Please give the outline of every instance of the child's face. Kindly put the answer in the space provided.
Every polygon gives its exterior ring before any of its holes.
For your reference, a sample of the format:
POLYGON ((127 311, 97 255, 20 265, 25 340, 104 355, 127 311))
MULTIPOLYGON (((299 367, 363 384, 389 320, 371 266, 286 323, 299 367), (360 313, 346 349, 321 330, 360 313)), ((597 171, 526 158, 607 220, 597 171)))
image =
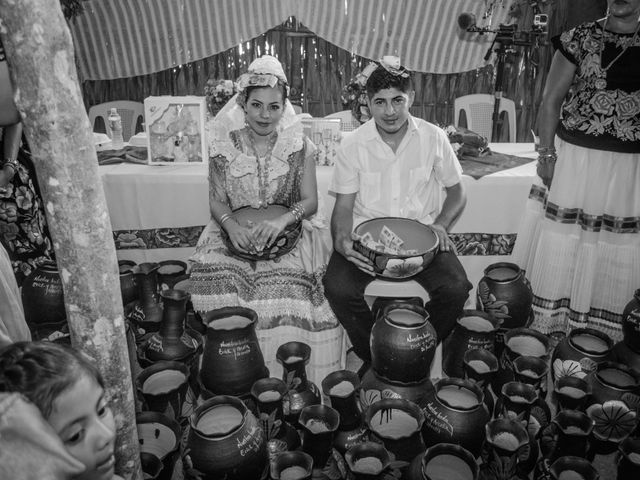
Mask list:
POLYGON ((79 378, 76 383, 59 395, 54 402, 52 412, 48 420, 62 440, 70 454, 85 465, 86 469, 84 473, 74 478, 86 480, 111 480, 114 474, 114 456, 115 424, 113 415, 105 400, 103 390, 94 379, 84 373, 79 378))
POLYGON ((396 88, 387 88, 379 91, 367 100, 370 112, 378 127, 389 134, 393 134, 401 129, 409 117, 409 109, 412 104, 414 97, 414 92, 405 93, 396 88))

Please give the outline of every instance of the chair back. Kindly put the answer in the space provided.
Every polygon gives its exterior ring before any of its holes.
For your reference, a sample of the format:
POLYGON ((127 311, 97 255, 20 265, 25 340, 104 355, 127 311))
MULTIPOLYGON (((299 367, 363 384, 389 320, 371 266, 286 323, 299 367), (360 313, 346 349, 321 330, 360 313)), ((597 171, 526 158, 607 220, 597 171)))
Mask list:
MULTIPOLYGON (((494 95, 488 94, 472 94, 456 98, 454 101, 454 122, 455 126, 460 126, 460 114, 464 110, 467 124, 466 128, 485 137, 488 141, 492 141, 492 121, 495 99, 494 95)), ((506 111, 508 121, 509 131, 509 142, 516 142, 516 119, 515 104, 513 100, 502 97, 500 101, 499 115, 506 111)))
POLYGON ((141 125, 144 121, 144 106, 142 102, 126 101, 111 101, 92 106, 89 110, 88 115, 91 126, 94 131, 101 131, 101 125, 96 126, 96 119, 101 118, 104 125, 105 132, 111 137, 111 133, 108 127, 108 117, 111 109, 116 108, 121 117, 123 134, 123 140, 126 142, 135 134, 138 127, 142 129, 141 125))
POLYGON ((360 124, 357 119, 353 117, 351 110, 345 110, 336 112, 323 117, 329 119, 336 118, 340 119, 341 123, 340 130, 344 132, 349 132, 354 130, 358 128, 360 124))

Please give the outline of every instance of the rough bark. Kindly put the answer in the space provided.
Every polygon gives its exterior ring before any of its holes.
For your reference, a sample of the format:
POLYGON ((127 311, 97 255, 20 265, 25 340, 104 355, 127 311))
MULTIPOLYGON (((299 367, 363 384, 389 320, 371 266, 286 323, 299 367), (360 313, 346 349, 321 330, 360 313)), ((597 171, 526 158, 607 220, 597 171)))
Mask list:
POLYGON ((29 142, 62 280, 68 321, 74 347, 86 352, 95 359, 105 379, 107 394, 115 415, 118 431, 116 446, 116 472, 128 479, 142 478, 140 467, 133 396, 114 242, 90 126, 84 107, 77 75, 71 37, 58 2, 50 0, 0 0, 0 36, 4 45, 14 87, 15 102, 22 117, 26 136, 29 142))

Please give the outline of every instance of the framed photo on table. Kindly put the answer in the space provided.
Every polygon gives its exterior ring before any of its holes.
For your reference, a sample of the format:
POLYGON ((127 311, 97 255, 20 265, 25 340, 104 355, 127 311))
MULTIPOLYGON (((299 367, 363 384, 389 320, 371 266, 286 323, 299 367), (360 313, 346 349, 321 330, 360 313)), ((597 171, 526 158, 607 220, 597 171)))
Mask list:
POLYGON ((204 96, 151 96, 144 99, 145 118, 148 152, 148 163, 153 165, 176 164, 201 164, 207 160, 207 145, 205 132, 206 110, 206 101, 204 96))
POLYGON ((317 165, 334 165, 336 157, 336 151, 341 139, 341 133, 340 128, 341 124, 341 120, 337 118, 302 118, 304 132, 314 144, 316 148, 315 156, 317 165))

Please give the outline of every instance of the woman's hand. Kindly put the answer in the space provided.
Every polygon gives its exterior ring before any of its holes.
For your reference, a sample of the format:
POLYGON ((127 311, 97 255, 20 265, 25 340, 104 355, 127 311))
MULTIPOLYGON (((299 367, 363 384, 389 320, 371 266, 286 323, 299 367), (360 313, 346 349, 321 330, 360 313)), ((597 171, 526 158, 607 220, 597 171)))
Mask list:
POLYGON ((271 246, 280 233, 284 231, 288 224, 288 217, 289 213, 288 213, 275 219, 263 221, 260 222, 252 228, 252 232, 255 246, 257 251, 261 252, 266 248, 271 246))
POLYGON ((538 160, 537 167, 537 174, 541 179, 544 185, 550 190, 555 168, 556 158, 549 156, 546 157, 540 156, 538 160))
POLYGON ((241 226, 234 220, 230 220, 225 223, 223 228, 226 230, 230 240, 236 249, 253 253, 257 250, 255 245, 254 236, 250 228, 241 226))

